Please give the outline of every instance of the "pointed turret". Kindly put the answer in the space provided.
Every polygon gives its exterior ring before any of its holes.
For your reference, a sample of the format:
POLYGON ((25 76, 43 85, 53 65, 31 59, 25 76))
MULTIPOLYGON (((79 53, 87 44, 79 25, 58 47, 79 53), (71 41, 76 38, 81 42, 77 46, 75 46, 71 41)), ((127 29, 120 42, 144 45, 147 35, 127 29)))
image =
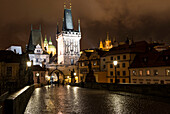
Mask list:
POLYGON ((46 44, 48 44, 47 37, 45 34, 44 46, 46 44))
POLYGON ((78 31, 81 32, 80 25, 80 19, 78 19, 78 31))
POLYGON ((49 45, 52 45, 51 37, 50 35, 49 45))
POLYGON ((103 44, 101 40, 100 43, 100 47, 98 48, 103 49, 103 44))
POLYGON ((107 32, 107 41, 109 41, 109 32, 107 32))
POLYGON ((71 7, 69 8, 71 9, 66 9, 66 6, 64 9, 64 13, 63 26, 63 31, 68 30, 74 31, 72 30, 74 30, 72 18, 71 7))

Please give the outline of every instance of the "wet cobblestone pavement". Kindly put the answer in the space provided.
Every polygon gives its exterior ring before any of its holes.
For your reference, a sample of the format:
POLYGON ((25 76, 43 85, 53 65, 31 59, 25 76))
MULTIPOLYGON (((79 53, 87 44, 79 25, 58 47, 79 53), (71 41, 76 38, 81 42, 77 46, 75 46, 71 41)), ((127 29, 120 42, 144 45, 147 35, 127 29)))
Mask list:
POLYGON ((78 114, 129 114, 170 114, 170 103, 169 99, 154 97, 139 95, 127 93, 117 93, 110 91, 98 90, 82 88, 77 87, 65 86, 59 86, 61 87, 55 86, 49 86, 51 87, 46 86, 41 88, 36 88, 31 97, 25 111, 25 114, 78 114))

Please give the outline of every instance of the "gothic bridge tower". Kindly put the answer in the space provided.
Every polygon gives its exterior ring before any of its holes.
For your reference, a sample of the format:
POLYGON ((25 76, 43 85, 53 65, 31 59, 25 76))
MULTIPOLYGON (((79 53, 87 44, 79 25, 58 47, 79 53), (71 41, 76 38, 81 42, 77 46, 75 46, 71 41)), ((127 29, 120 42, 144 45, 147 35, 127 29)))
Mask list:
POLYGON ((80 41, 81 37, 80 24, 80 20, 78 20, 78 30, 75 30, 73 24, 71 9, 71 4, 70 3, 70 8, 68 9, 67 9, 65 4, 64 6, 64 13, 63 24, 62 31, 59 32, 58 28, 58 24, 57 26, 57 30, 56 37, 58 48, 58 64, 63 65, 72 65, 76 64, 76 63, 78 60, 80 56, 80 41))

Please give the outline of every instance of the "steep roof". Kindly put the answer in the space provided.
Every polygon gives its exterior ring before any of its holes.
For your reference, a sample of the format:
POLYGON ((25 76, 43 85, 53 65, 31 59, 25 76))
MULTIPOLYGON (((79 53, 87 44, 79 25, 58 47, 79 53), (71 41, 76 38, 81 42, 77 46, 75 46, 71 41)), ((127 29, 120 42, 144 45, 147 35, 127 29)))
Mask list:
POLYGON ((34 51, 35 48, 38 43, 43 49, 43 42, 42 38, 41 29, 31 29, 29 41, 28 46, 28 51, 34 51))
POLYGON ((21 58, 22 56, 18 54, 16 54, 12 51, 8 50, 0 50, 0 56, 1 54, 0 58, 0 62, 13 63, 20 63, 21 62, 21 58))
POLYGON ((64 9, 64 15, 63 24, 63 28, 64 32, 66 30, 72 30, 70 31, 74 30, 73 24, 72 17, 71 9, 64 9))
POLYGON ((116 54, 131 53, 143 53, 147 51, 149 46, 149 44, 145 41, 141 41, 133 43, 131 45, 127 44, 119 45, 118 47, 114 47, 112 48, 105 54, 103 56, 115 55, 116 54))
POLYGON ((166 66, 170 66, 170 50, 166 50, 161 52, 151 51, 144 54, 137 54, 133 62, 130 66, 130 68, 136 68, 151 67, 157 67, 166 66))

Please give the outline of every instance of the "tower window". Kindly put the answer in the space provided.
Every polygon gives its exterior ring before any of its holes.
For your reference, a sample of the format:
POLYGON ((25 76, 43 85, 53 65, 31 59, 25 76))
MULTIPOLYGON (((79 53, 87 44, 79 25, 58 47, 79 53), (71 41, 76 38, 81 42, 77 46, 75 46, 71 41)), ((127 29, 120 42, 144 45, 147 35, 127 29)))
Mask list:
POLYGON ((74 65, 74 59, 71 59, 71 65, 74 65))

